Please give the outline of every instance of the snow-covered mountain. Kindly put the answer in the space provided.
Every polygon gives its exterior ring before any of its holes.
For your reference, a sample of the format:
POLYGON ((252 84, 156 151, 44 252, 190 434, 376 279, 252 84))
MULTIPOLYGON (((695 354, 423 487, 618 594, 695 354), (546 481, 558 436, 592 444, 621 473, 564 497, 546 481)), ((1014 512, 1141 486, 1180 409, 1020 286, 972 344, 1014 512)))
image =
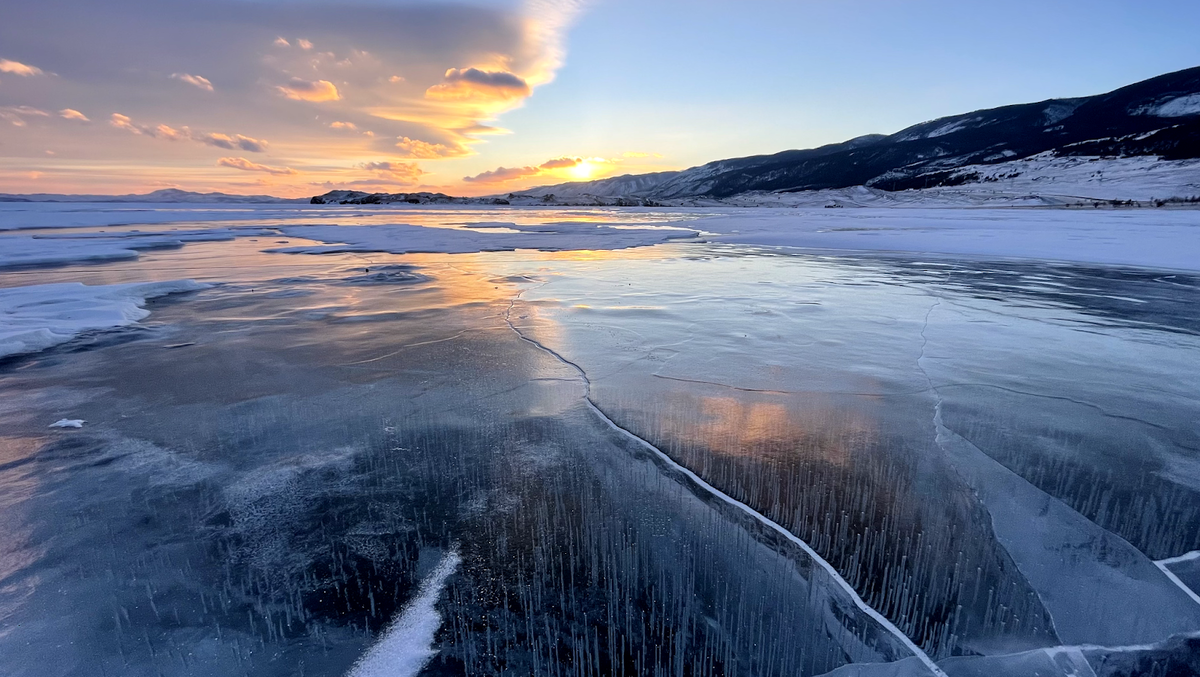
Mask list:
POLYGON ((101 203, 122 202, 155 203, 233 203, 238 204, 261 203, 282 203, 307 202, 308 198, 292 199, 263 195, 238 195, 216 192, 202 193, 173 189, 161 189, 145 194, 111 195, 29 194, 8 194, 0 193, 0 202, 97 202, 101 203))
POLYGON ((1200 67, 1155 77, 1102 95, 1008 106, 958 115, 918 124, 889 136, 872 135, 813 149, 717 161, 678 172, 620 176, 602 180, 543 186, 508 197, 513 200, 553 197, 553 201, 575 201, 589 197, 666 201, 701 198, 728 199, 749 193, 782 193, 866 186, 887 191, 973 185, 994 188, 1004 181, 1014 186, 1037 183, 1043 189, 1059 176, 1057 172, 1068 164, 1083 189, 1098 187, 1104 174, 1135 179, 1157 161, 1156 192, 1143 198, 1112 191, 1118 187, 1115 180, 1098 193, 1077 191, 1064 180, 1056 188, 1062 196, 1134 199, 1188 197, 1199 194, 1200 161, 1200 67), (1147 158, 1146 162, 1129 164, 1128 158, 1147 158), (1068 158, 1084 159, 1084 169, 1068 158))

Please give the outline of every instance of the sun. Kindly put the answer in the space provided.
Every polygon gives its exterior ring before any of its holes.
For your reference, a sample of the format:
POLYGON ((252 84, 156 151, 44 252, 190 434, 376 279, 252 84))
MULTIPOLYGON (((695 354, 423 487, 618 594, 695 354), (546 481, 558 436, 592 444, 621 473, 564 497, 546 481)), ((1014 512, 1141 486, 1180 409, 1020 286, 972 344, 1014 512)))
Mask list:
POLYGON ((567 170, 573 178, 580 180, 586 180, 592 178, 597 168, 590 162, 585 160, 567 170))

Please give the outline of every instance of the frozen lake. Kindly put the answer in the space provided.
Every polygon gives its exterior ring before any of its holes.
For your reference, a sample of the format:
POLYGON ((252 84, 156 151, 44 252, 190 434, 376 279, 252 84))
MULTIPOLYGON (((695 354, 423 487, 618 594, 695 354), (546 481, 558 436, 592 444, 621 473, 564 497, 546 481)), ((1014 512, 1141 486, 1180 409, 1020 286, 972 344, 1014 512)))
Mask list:
POLYGON ((0 205, 0 668, 0 675, 931 675, 1163 675, 1200 672, 1200 255, 1200 211, 938 210, 773 210, 465 209, 83 205, 0 205))

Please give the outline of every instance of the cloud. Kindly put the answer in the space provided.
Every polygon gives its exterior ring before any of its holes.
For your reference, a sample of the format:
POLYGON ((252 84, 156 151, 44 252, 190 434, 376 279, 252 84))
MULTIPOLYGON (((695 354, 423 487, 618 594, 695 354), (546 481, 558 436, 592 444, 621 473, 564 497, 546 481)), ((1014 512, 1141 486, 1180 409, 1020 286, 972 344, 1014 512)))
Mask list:
POLYGON ((212 83, 207 79, 203 77, 195 75, 180 73, 173 73, 170 77, 181 81, 196 87, 210 92, 214 91, 212 83))
POLYGON ((287 86, 276 86, 277 91, 290 99, 313 102, 336 101, 342 98, 334 84, 326 80, 309 81, 299 78, 292 78, 287 86))
POLYGON ((546 162, 539 166, 540 169, 548 170, 549 169, 570 168, 579 165, 583 160, 579 158, 563 157, 561 158, 553 159, 546 162))
POLYGON ((59 111, 60 117, 70 120, 75 120, 83 122, 91 122, 84 114, 77 110, 66 108, 59 111))
POLYGON ((187 127, 177 129, 164 124, 153 126, 134 122, 131 118, 122 114, 114 113, 110 119, 110 125, 134 134, 173 141, 189 140, 203 144, 228 150, 238 149, 250 152, 266 152, 268 142, 239 134, 229 135, 219 133, 196 132, 187 127))
POLYGON ((39 109, 28 106, 6 106, 0 108, 0 120, 5 120, 18 127, 23 127, 27 124, 24 118, 29 117, 48 117, 49 113, 39 109))
POLYGON ((399 152, 400 157, 418 159, 437 159, 466 156, 470 152, 467 147, 460 145, 449 145, 438 143, 431 143, 402 136, 395 145, 399 152))
POLYGON ((26 77, 44 74, 44 71, 36 67, 6 59, 0 59, 0 72, 2 72, 26 77))
POLYGON ((345 129, 353 131, 357 131, 358 128, 356 124, 352 122, 334 121, 329 126, 333 129, 345 129))
MULTIPOLYGON (((556 170, 571 169, 583 165, 582 169, 588 170, 592 165, 610 164, 612 161, 602 158, 588 158, 564 156, 546 161, 540 165, 508 168, 502 167, 473 176, 463 177, 463 181, 473 183, 494 184, 543 175, 556 170)), ((585 176, 591 172, 585 172, 585 176)))
MULTIPOLYGON (((267 164, 299 168, 304 179, 371 176, 353 164, 378 158, 420 162, 471 155, 488 149, 485 134, 502 133, 503 114, 522 104, 538 86, 550 80, 562 58, 565 30, 581 5, 573 0, 488 0, 480 3, 421 0, 372 3, 367 21, 346 20, 346 6, 333 0, 303 0, 303 11, 279 12, 280 2, 115 0, 102 2, 44 0, 6 3, 0 23, 13 28, 0 39, 0 55, 45 72, 41 77, 24 78, 11 73, 17 62, 7 62, 0 89, 48 81, 55 70, 70 74, 54 80, 54 102, 97 117, 91 126, 62 118, 54 107, 51 120, 13 115, 28 125, 4 140, 5 150, 20 156, 43 156, 44 148, 59 148, 59 162, 101 158, 120 161, 107 173, 55 175, 64 191, 94 192, 94 185, 144 184, 146 178, 180 180, 224 174, 223 183, 262 177, 272 181, 289 178, 220 170, 210 165, 222 156, 251 156, 267 164), (271 158, 266 160, 232 132, 269 133, 271 158), (203 77, 221 95, 187 96, 190 87, 208 90, 182 76, 203 77), (353 121, 359 129, 329 127, 333 121, 353 121), (18 30, 22 26, 55 26, 54 31, 18 30), (127 117, 122 126, 109 120, 114 110, 127 117), (130 134, 158 140, 128 143, 130 134), (158 122, 194 123, 192 130, 158 122), (63 36, 72 36, 71 49, 62 50, 63 36), (173 75, 185 88, 162 82, 173 75), (58 133, 89 136, 66 140, 58 133), (164 96, 164 87, 178 96, 164 96)), ((451 193, 460 175, 524 162, 506 152, 488 164, 444 178, 451 193)))
POLYGON ((114 127, 128 131, 135 134, 144 134, 143 129, 133 124, 131 118, 122 114, 117 113, 113 113, 110 118, 110 124, 114 127))
POLYGON ((302 49, 306 50, 310 50, 314 47, 313 43, 308 40, 304 39, 297 39, 297 45, 302 49))
MULTIPOLYGON (((405 185, 415 184, 425 172, 415 163, 410 163, 383 161, 360 163, 358 167, 373 172, 390 182, 405 185)), ((361 180, 356 183, 370 183, 370 180, 361 180)))
POLYGON ((295 175, 299 173, 293 169, 286 167, 274 167, 252 162, 244 158, 236 157, 223 157, 218 160, 217 165, 251 172, 261 172, 273 175, 295 175))
POLYGON ((199 142, 216 147, 230 150, 239 149, 251 152, 266 152, 267 142, 238 134, 232 136, 216 133, 207 134, 192 134, 191 138, 199 142))
POLYGON ((426 98, 443 100, 490 99, 507 100, 528 97, 532 91, 526 80, 510 72, 501 70, 491 71, 474 68, 459 69, 451 67, 444 75, 442 83, 432 86, 426 90, 426 98))
POLYGON ((486 171, 474 176, 463 177, 463 181, 475 183, 501 183, 513 180, 537 175, 542 172, 536 167, 526 166, 513 168, 499 167, 494 170, 486 171))

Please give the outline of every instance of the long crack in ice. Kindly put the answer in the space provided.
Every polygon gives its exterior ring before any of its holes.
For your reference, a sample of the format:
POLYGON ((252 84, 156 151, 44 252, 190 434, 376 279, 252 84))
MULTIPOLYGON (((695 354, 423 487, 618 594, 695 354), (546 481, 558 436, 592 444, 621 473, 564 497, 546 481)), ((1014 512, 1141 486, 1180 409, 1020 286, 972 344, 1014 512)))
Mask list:
POLYGON ((747 504, 728 495, 710 484, 685 466, 681 465, 653 444, 618 424, 603 411, 592 398, 592 384, 584 369, 558 352, 523 333, 511 320, 512 310, 525 290, 521 290, 510 302, 504 317, 506 324, 519 338, 574 369, 584 386, 584 400, 589 409, 604 423, 612 429, 653 454, 674 470, 681 473, 703 491, 743 512, 800 548, 816 564, 828 574, 834 582, 853 602, 858 608, 892 635, 928 668, 936 677, 947 677, 946 673, 916 644, 894 624, 881 613, 867 604, 843 577, 807 543, 785 528, 757 511, 747 504))

